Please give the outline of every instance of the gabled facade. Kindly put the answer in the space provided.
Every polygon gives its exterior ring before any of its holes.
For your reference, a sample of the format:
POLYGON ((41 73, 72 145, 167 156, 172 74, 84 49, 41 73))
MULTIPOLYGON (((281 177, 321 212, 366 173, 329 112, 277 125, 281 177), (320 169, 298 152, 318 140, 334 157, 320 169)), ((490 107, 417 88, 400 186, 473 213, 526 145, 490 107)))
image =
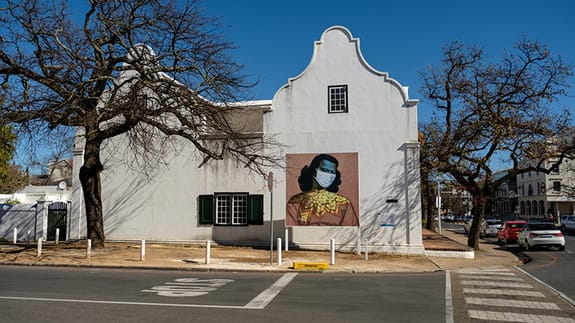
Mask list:
MULTIPOLYGON (((272 169, 273 182, 237 166, 231 161, 209 161, 199 168, 202 159, 183 153, 168 157, 169 163, 156 176, 149 178, 127 165, 121 153, 125 144, 120 138, 114 141, 103 154, 106 166, 101 179, 106 239, 114 240, 202 241, 211 240, 221 243, 244 245, 267 245, 278 237, 287 238, 291 245, 307 248, 328 249, 332 238, 339 250, 354 250, 367 242, 371 251, 423 254, 419 182, 419 149, 417 137, 417 100, 409 99, 407 89, 383 72, 373 69, 362 56, 358 40, 345 27, 335 26, 327 29, 315 43, 311 61, 304 71, 278 90, 271 101, 240 103, 250 111, 249 124, 258 126, 266 135, 274 135, 286 148, 282 153, 286 163, 286 169, 272 169), (273 223, 273 237, 269 236, 273 223), (309 176, 309 188, 305 183, 309 176)), ((74 192, 71 228, 77 228, 77 232, 70 232, 70 238, 86 238, 85 219, 80 183, 73 183, 74 192)), ((78 169, 82 164, 83 144, 79 140, 74 155, 74 180, 78 179, 78 169)), ((182 143, 184 149, 193 150, 192 146, 182 143)))

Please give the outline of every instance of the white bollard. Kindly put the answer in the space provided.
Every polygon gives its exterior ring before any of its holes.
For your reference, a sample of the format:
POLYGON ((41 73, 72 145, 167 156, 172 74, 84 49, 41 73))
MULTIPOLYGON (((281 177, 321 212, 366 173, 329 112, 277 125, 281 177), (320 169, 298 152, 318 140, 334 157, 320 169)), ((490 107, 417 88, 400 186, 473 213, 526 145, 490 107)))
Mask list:
POLYGON ((140 249, 140 261, 144 261, 145 257, 145 244, 146 244, 145 240, 141 240, 140 249))
POLYGON ((285 232, 285 251, 288 251, 289 243, 288 236, 289 232, 288 234, 288 230, 286 227, 285 232))
POLYGON ((358 234, 357 240, 356 253, 358 255, 362 254, 361 253, 361 234, 358 234))
POLYGON ((86 254, 86 258, 90 258, 91 256, 91 239, 87 239, 87 245, 86 254))
POLYGON ((332 239, 330 239, 330 265, 334 265, 335 263, 335 241, 332 237, 332 239))
POLYGON ((16 244, 17 242, 17 234, 18 230, 19 229, 15 228, 13 230, 13 244, 16 244))
POLYGON ((277 238, 277 254, 278 260, 277 258, 278 266, 280 266, 282 265, 282 243, 281 238, 277 238))
POLYGON ((37 248, 37 257, 40 257, 42 253, 42 240, 44 239, 40 238, 38 239, 37 248))
POLYGON ((206 249, 205 264, 209 264, 210 263, 211 245, 211 241, 207 240, 209 241, 206 241, 206 249))
POLYGON ((27 239, 27 244, 30 244, 31 240, 31 230, 28 230, 27 235, 26 241, 27 239))
POLYGON ((367 262, 368 258, 368 239, 365 239, 365 259, 367 262))
POLYGON ((55 239, 55 244, 57 245, 59 241, 59 235, 60 231, 59 228, 56 228, 55 239))

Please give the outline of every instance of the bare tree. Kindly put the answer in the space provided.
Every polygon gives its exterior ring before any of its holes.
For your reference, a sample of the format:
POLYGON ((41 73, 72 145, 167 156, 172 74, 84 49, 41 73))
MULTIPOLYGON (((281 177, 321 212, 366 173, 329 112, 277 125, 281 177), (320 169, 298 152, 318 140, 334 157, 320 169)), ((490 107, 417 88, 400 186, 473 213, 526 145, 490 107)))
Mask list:
POLYGON ((103 247, 105 241, 101 198, 100 175, 104 167, 99 153, 109 139, 122 135, 129 141, 129 146, 152 168, 171 146, 164 143, 176 137, 185 139, 204 157, 204 161, 230 159, 262 174, 267 167, 277 165, 280 159, 266 148, 276 145, 271 138, 248 136, 238 128, 234 111, 239 108, 228 103, 243 100, 250 86, 240 67, 227 54, 233 47, 221 37, 216 20, 203 15, 199 3, 151 0, 91 0, 84 15, 72 15, 65 2, 30 0, 15 1, 6 0, 0 13, 0 74, 4 81, 3 94, 7 97, 0 118, 29 130, 62 127, 79 127, 84 141, 84 163, 80 169, 80 180, 84 194, 88 236, 96 247, 103 247))
POLYGON ((468 242, 469 246, 479 249, 479 227, 484 216, 487 199, 492 196, 499 185, 521 173, 532 171, 550 172, 552 166, 548 161, 552 159, 554 164, 559 164, 573 152, 573 142, 561 138, 573 138, 569 134, 571 118, 568 111, 561 111, 555 106, 558 98, 565 94, 573 67, 563 62, 560 57, 552 56, 546 47, 538 43, 523 39, 516 43, 513 51, 504 54, 500 62, 485 64, 483 50, 476 47, 466 48, 456 41, 444 47, 444 55, 441 65, 422 73, 423 84, 422 93, 434 106, 434 115, 430 122, 420 126, 433 168, 451 177, 464 187, 472 196, 472 213, 474 217, 468 242), (511 169, 505 176, 495 178, 492 166, 498 160, 509 162, 511 169))

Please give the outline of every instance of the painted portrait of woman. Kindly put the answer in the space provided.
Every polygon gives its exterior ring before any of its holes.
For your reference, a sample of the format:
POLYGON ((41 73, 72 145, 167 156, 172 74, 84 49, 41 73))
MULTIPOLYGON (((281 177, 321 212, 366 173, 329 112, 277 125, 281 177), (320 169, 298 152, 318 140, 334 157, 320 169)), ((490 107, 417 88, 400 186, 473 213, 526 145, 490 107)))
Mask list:
POLYGON ((340 164, 337 158, 329 154, 316 154, 309 164, 302 167, 297 180, 300 192, 292 196, 288 199, 286 212, 286 226, 359 226, 359 221, 357 212, 349 198, 339 193, 340 187, 342 183, 342 175, 339 169, 340 164))

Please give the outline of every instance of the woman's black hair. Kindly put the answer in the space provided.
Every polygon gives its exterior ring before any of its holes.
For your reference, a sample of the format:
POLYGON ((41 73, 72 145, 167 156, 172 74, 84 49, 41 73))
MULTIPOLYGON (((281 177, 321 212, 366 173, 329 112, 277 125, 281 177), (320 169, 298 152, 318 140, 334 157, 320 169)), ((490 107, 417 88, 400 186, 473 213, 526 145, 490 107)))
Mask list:
POLYGON ((336 164, 336 178, 330 186, 326 188, 327 191, 332 192, 338 192, 341 181, 341 174, 337 168, 339 164, 338 160, 334 157, 328 154, 319 154, 314 157, 311 162, 309 166, 307 165, 301 169, 301 173, 298 179, 299 186, 301 191, 306 192, 311 191, 313 187, 314 179, 316 174, 316 170, 319 166, 322 160, 326 160, 336 164))

